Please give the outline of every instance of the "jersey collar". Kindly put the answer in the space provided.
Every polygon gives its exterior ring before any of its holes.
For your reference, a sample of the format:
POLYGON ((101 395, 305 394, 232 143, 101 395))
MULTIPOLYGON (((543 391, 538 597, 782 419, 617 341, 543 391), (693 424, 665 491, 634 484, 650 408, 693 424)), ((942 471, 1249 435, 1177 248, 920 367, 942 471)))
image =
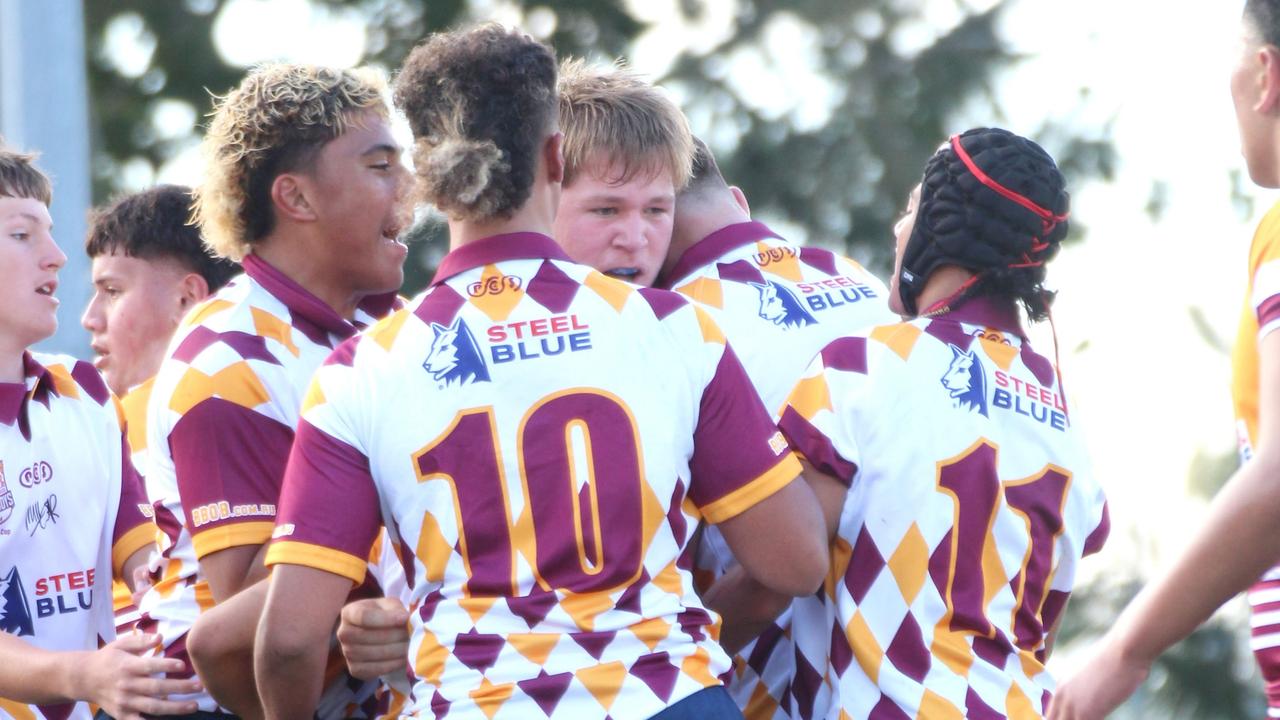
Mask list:
POLYGON ((688 248, 679 258, 669 273, 659 280, 657 286, 669 290, 677 282, 690 274, 697 269, 714 261, 731 251, 766 238, 783 239, 761 222, 750 222, 731 224, 712 233, 688 248))
POLYGON ((49 396, 57 394, 56 388, 52 374, 28 352, 23 353, 24 382, 20 383, 0 383, 0 424, 11 426, 16 423, 25 440, 30 440, 30 429, 27 410, 27 402, 34 399, 47 405, 49 396))
POLYGON ((1015 301, 1007 299, 987 296, 978 296, 963 301, 948 312, 938 316, 934 319, 993 328, 1026 339, 1015 301))
MULTIPOLYGON (((273 296, 285 305, 293 316, 328 333, 344 339, 352 336, 366 324, 359 317, 353 322, 345 319, 323 301, 256 254, 249 254, 241 261, 244 272, 273 296)), ((364 297, 357 306, 357 311, 365 313, 372 319, 383 317, 397 306, 399 299, 396 291, 364 297)))
POLYGON ((550 237, 540 233, 530 232, 517 232, 492 236, 469 243, 451 251, 443 258, 431 283, 435 286, 465 271, 508 260, 529 259, 548 259, 572 261, 560 246, 550 237))

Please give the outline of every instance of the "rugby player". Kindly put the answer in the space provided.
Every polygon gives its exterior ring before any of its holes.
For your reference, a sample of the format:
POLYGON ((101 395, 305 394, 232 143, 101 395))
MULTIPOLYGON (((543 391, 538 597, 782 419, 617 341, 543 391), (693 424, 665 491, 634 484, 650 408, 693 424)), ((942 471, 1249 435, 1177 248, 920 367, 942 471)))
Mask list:
POLYGON ((125 446, 121 417, 101 376, 88 364, 68 357, 29 352, 28 348, 56 332, 57 273, 67 260, 52 238, 50 182, 27 155, 0 147, 0 265, 6 280, 0 284, 0 474, 0 712, 8 716, 56 720, 92 718, 91 703, 113 717, 141 720, 142 714, 174 714, 194 711, 195 703, 166 699, 169 695, 198 691, 198 681, 152 677, 182 669, 181 661, 144 656, 161 639, 153 634, 133 634, 116 639, 110 611, 105 602, 111 577, 131 577, 135 568, 144 566, 154 541, 154 527, 143 512, 146 500, 125 446))
MULTIPOLYGON (((1265 681, 1269 717, 1280 717, 1280 596, 1280 483, 1280 334, 1280 250, 1280 207, 1277 203, 1262 219, 1252 239, 1243 312, 1232 357, 1232 395, 1242 464, 1211 504, 1208 516, 1180 557, 1134 599, 1100 642, 1085 668, 1065 682, 1052 703, 1051 718, 1102 718, 1137 690, 1159 655, 1192 632, 1229 598, 1247 589, 1252 613, 1251 645, 1265 681)), ((1242 152, 1251 179, 1262 188, 1280 188, 1280 3, 1275 0, 1247 0, 1242 17, 1238 57, 1229 82, 1239 128, 1242 152)))
POLYGON ((410 713, 493 717, 604 717, 615 711, 639 717, 733 717, 738 713, 716 679, 729 665, 710 634, 712 622, 678 562, 700 515, 719 524, 745 567, 778 591, 806 595, 816 587, 826 566, 817 507, 739 365, 712 320, 678 295, 626 284, 569 260, 550 237, 563 175, 553 56, 545 46, 496 26, 434 36, 413 51, 397 81, 396 98, 415 132, 415 163, 425 198, 450 215, 451 248, 428 292, 336 353, 316 375, 289 467, 278 525, 266 562, 274 566, 254 662, 270 717, 307 717, 316 696, 326 637, 352 584, 365 574, 359 555, 384 519, 412 557, 413 639, 409 655, 417 678, 410 713))
MULTIPOLYGON (((91 347, 97 355, 94 363, 124 410, 132 464, 140 473, 146 470, 146 410, 152 382, 170 338, 187 311, 223 286, 240 269, 232 262, 210 255, 197 228, 190 224, 191 189, 173 185, 164 185, 126 196, 94 212, 84 248, 90 259, 94 293, 80 320, 82 325, 91 335, 91 347)), ((131 629, 138 616, 127 583, 116 581, 112 587, 118 635, 131 629)))
MULTIPOLYGON (((1067 231, 1068 197, 1061 172, 1040 146, 1006 131, 982 128, 954 136, 935 153, 896 228, 896 265, 889 292, 889 308, 911 320, 850 334, 825 346, 787 400, 779 426, 809 464, 806 471, 823 505, 833 546, 831 571, 822 595, 792 604, 793 639, 805 658, 821 653, 817 668, 797 667, 791 690, 795 717, 1041 717, 1054 682, 1043 666, 1082 556, 1099 550, 1109 529, 1103 492, 1092 473, 1054 363, 1031 348, 1018 316, 1021 304, 1033 321, 1047 317, 1052 296, 1042 287, 1046 268, 1067 231)), ((751 618, 750 605, 772 605, 732 570, 712 592, 733 598, 725 612, 726 626, 751 618)))
MULTIPOLYGON (((145 480, 164 536, 152 587, 142 599, 140 627, 164 634, 166 655, 187 660, 187 634, 200 614, 266 575, 258 553, 271 534, 285 465, 309 377, 334 347, 396 305, 406 247, 395 238, 407 224, 405 200, 407 173, 399 161, 400 148, 391 136, 382 77, 371 70, 337 70, 306 65, 270 64, 252 71, 233 92, 219 99, 203 143, 208 165, 204 180, 196 190, 196 216, 208 244, 219 256, 241 261, 245 272, 186 316, 155 379, 148 412, 150 467, 145 480)), ((369 716, 375 686, 336 676, 319 709, 321 717, 369 716)), ((206 679, 237 714, 253 716, 257 702, 248 668, 230 663, 206 679)), ((233 625, 249 635, 258 618, 251 603, 233 625)), ((210 694, 195 695, 203 712, 221 712, 210 694)))

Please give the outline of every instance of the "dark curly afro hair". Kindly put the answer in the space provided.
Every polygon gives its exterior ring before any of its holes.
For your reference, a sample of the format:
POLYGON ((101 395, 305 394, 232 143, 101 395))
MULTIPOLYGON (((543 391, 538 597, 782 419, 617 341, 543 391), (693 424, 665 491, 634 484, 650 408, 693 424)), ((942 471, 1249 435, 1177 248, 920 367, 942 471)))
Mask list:
POLYGON ((394 84, 394 102, 406 115, 415 139, 413 157, 421 198, 457 220, 485 221, 494 218, 510 218, 530 196, 541 142, 557 124, 556 61, 553 50, 524 34, 493 23, 471 29, 431 35, 411 52, 394 84))

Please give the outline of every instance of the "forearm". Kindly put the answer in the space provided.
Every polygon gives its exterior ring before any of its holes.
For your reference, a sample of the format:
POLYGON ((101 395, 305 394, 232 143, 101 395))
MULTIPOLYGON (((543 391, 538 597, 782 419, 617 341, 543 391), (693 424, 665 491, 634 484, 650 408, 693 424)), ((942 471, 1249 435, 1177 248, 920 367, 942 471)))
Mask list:
POLYGON ((85 699, 77 695, 74 669, 89 652, 50 651, 34 646, 11 634, 0 631, 0 697, 27 704, 49 704, 85 699))
POLYGON ((255 638, 254 667, 258 692, 267 718, 310 720, 321 695, 330 639, 344 601, 351 588, 351 579, 312 568, 283 564, 275 567, 269 581, 265 605, 255 638))
POLYGON ((1280 558, 1280 483, 1280 463, 1275 462, 1272 455, 1259 454, 1239 471, 1213 501, 1206 520, 1172 568, 1142 591, 1121 617, 1111 635, 1120 652, 1143 664, 1149 664, 1168 648, 1188 635, 1228 599, 1246 589, 1280 558))
POLYGON ((282 641, 270 630, 264 617, 264 633, 260 634, 254 652, 254 674, 264 717, 274 720, 311 720, 322 691, 326 657, 327 642, 303 648, 296 642, 282 641))
POLYGON ((263 710, 258 697, 253 670, 254 638, 267 593, 267 584, 264 580, 200 615, 188 636, 187 648, 194 666, 205 683, 206 689, 220 704, 246 720, 255 720, 262 717, 263 710))
POLYGON ((733 654, 757 637, 789 606, 793 597, 773 591, 753 579, 740 565, 728 572, 705 593, 703 598, 707 606, 721 615, 722 621, 720 643, 727 652, 733 654))

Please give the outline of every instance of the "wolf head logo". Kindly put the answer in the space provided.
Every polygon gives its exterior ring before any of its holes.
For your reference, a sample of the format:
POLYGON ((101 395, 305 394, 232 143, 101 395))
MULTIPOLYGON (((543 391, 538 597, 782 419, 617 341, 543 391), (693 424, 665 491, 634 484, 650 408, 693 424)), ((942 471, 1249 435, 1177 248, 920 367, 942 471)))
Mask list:
POLYGON ((488 370, 475 338, 461 318, 457 318, 448 327, 432 322, 431 327, 434 333, 434 337, 429 354, 422 367, 431 373, 434 379, 447 385, 456 381, 460 384, 491 381, 488 370))
POLYGON ((984 416, 989 416, 985 389, 985 377, 982 365, 972 350, 964 351, 953 344, 949 344, 953 357, 947 370, 940 380, 943 387, 947 389, 955 403, 955 407, 971 411, 975 411, 984 416))
POLYGON ((752 282, 748 283, 758 291, 760 303, 758 313, 760 317, 784 328, 804 327, 817 322, 790 290, 772 281, 768 281, 764 284, 752 282))

